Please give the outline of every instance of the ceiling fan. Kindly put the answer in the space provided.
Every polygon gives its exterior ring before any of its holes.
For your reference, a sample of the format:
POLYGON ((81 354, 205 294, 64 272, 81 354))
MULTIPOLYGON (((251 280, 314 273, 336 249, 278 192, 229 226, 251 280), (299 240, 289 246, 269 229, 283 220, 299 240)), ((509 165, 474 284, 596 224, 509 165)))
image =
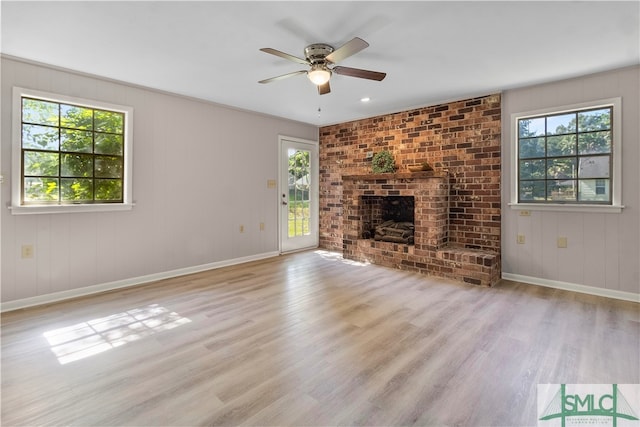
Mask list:
POLYGON ((333 65, 355 54, 369 46, 368 42, 356 37, 337 49, 327 44, 321 43, 311 44, 304 49, 305 59, 300 58, 271 48, 262 48, 260 50, 266 53, 272 54, 297 63, 310 66, 310 70, 301 70, 259 81, 259 83, 268 83, 301 74, 307 74, 308 78, 318 87, 318 93, 322 95, 330 92, 330 86, 329 81, 333 72, 334 73, 347 76, 380 81, 385 78, 386 73, 333 65))

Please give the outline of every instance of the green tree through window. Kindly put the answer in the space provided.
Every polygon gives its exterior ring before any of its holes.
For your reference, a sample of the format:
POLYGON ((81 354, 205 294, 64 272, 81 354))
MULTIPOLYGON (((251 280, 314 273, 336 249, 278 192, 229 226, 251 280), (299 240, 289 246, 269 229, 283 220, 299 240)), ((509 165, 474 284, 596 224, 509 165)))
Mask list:
POLYGON ((68 204, 123 203, 123 191, 125 152, 125 115, 121 112, 70 104, 23 96, 21 100, 21 157, 22 161, 21 204, 68 204))
POLYGON ((518 203, 566 203, 611 204, 612 152, 612 119, 613 107, 608 106, 532 117, 521 118, 517 119, 518 135, 518 203))
POLYGON ((310 152, 306 150, 296 150, 290 149, 288 154, 289 158, 288 163, 289 186, 288 219, 288 236, 291 237, 310 235, 310 199, 309 195, 310 183, 310 152))

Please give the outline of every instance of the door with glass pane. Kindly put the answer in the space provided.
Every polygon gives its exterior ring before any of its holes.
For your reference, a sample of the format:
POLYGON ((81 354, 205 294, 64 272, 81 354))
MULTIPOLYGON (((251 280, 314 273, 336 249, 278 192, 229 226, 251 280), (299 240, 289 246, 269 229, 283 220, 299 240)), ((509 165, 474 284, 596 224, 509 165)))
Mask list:
POLYGON ((318 146, 317 142, 285 137, 280 137, 280 186, 279 190, 280 222, 280 252, 288 252, 318 246, 318 146))

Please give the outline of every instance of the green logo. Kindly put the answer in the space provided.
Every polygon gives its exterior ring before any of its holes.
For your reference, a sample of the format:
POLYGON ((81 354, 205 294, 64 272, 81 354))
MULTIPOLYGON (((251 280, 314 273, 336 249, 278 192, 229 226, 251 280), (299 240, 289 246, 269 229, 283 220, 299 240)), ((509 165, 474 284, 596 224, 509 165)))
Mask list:
MULTIPOLYGON (((560 384, 556 392, 541 412, 539 421, 545 421, 559 419, 561 427, 565 427, 568 418, 572 425, 610 425, 617 427, 619 420, 639 421, 636 413, 620 390, 617 384, 608 385, 586 384, 569 385, 569 390, 566 384, 560 384)), ((540 399, 541 395, 539 386, 539 410, 541 404, 540 399)), ((539 426, 548 425, 539 422, 539 426)), ((549 391, 553 392, 555 384, 549 391)), ((635 390, 634 397, 636 398, 637 390, 635 390)))

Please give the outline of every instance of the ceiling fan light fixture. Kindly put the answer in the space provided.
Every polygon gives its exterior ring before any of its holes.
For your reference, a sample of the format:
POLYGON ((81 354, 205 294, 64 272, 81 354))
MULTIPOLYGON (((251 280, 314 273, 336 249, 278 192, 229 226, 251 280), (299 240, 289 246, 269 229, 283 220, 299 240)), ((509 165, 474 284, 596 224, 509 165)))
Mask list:
POLYGON ((337 49, 325 43, 315 43, 307 46, 304 50, 304 59, 272 48, 262 48, 260 51, 280 57, 293 62, 309 66, 310 68, 306 70, 301 70, 259 81, 260 84, 268 83, 301 74, 306 74, 310 81, 317 86, 318 95, 324 95, 331 92, 329 81, 334 73, 338 75, 380 81, 385 78, 386 73, 374 71, 341 66, 336 66, 335 64, 359 52, 370 45, 359 37, 355 37, 337 49))
POLYGON ((326 66, 322 65, 313 65, 311 69, 307 74, 311 82, 318 86, 323 85, 329 81, 331 76, 331 72, 326 66))

